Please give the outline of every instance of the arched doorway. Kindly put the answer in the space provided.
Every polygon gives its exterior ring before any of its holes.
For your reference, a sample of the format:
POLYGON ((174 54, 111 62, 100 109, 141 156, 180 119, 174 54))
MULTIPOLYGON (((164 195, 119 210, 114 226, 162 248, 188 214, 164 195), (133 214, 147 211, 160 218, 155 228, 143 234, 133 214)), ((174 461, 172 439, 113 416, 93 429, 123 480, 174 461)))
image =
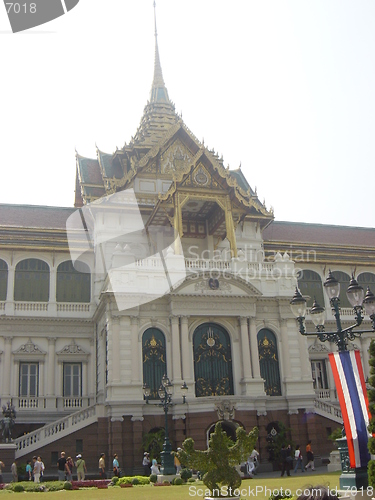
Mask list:
POLYGON ((143 379, 143 383, 147 384, 150 388, 150 394, 149 399, 159 400, 158 394, 158 390, 161 384, 161 380, 167 369, 166 364, 166 350, 165 337, 162 331, 156 328, 149 328, 143 333, 142 342, 143 379))
POLYGON ((259 360, 261 376, 265 381, 265 391, 268 396, 281 396, 281 388, 279 368, 278 353, 275 334, 270 330, 265 328, 258 331, 258 344, 259 360))

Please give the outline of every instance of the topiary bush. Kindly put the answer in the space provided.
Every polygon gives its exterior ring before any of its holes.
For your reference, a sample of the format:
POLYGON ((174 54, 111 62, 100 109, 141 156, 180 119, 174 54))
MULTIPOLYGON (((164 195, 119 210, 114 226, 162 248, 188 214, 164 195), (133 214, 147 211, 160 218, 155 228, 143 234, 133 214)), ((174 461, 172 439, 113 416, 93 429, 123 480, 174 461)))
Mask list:
POLYGON ((195 483, 196 481, 196 479, 191 477, 192 478, 189 478, 187 482, 190 483, 195 483))
POLYGON ((112 479, 113 486, 114 485, 116 485, 118 483, 119 479, 119 477, 118 476, 114 476, 112 479))
POLYGON ((157 475, 155 474, 151 474, 149 478, 149 481, 152 483, 156 483, 157 481, 157 475))
POLYGON ((24 492, 24 488, 23 485, 18 483, 14 485, 13 490, 15 492, 24 492))
POLYGON ((172 484, 169 482, 171 481, 166 480, 165 481, 164 479, 163 484, 168 485, 172 484))
POLYGON ((184 482, 182 478, 180 477, 176 477, 174 480, 173 484, 176 485, 182 485, 184 482))
POLYGON ((131 482, 131 484, 136 485, 140 484, 140 482, 138 478, 136 477, 134 477, 131 482))
POLYGON ((181 470, 180 475, 181 479, 185 482, 192 477, 192 471, 190 469, 186 468, 185 468, 181 470))
POLYGON ((72 490, 73 488, 73 486, 71 482, 67 481, 65 481, 64 484, 63 489, 66 490, 72 490))

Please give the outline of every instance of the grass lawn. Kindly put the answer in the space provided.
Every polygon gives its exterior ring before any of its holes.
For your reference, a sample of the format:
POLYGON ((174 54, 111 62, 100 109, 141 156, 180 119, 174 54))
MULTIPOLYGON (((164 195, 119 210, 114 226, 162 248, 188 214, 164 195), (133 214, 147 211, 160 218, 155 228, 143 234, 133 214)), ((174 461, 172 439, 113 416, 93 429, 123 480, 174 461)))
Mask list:
MULTIPOLYGON (((110 500, 114 499, 139 500, 186 500, 196 498, 197 500, 204 498, 199 493, 198 489, 202 489, 204 494, 205 486, 201 482, 178 486, 156 487, 149 485, 123 489, 118 488, 110 489, 103 489, 99 490, 95 489, 72 491, 65 491, 43 493, 42 498, 48 500, 110 500)), ((241 490, 246 490, 246 496, 242 495, 240 497, 246 499, 268 500, 270 494, 269 490, 290 489, 293 495, 297 489, 302 489, 307 486, 325 485, 332 489, 339 486, 339 477, 342 472, 336 472, 319 475, 301 474, 289 477, 265 478, 259 478, 242 481, 241 490)), ((33 494, 29 493, 28 498, 40 495, 40 493, 33 494)), ((2 490, 0 494, 10 494, 2 490)), ((23 493, 20 498, 25 498, 23 493)))

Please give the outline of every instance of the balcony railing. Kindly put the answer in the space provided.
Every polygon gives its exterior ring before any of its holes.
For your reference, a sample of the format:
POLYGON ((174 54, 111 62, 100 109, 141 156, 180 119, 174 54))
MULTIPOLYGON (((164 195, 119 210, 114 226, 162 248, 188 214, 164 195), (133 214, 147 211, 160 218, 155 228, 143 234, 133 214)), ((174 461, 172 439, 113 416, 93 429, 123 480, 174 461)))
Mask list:
POLYGON ((43 312, 48 311, 48 302, 14 302, 14 310, 17 311, 25 311, 29 312, 34 311, 43 312))

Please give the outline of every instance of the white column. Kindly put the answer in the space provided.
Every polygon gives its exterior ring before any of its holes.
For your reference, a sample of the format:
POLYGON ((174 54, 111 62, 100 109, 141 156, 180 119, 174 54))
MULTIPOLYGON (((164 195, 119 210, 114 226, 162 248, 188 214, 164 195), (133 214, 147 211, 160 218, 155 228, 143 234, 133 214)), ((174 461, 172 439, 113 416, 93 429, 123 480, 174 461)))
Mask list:
POLYGON ((132 363, 132 383, 137 384, 141 383, 143 379, 140 368, 141 366, 142 354, 141 350, 142 342, 140 342, 138 338, 139 328, 139 321, 137 316, 131 316, 131 341, 132 363))
POLYGON ((55 396, 55 372, 56 368, 55 351, 56 337, 48 337, 48 350, 47 371, 47 375, 48 379, 47 386, 47 396, 55 396))
POLYGON ((288 328, 287 321, 285 318, 280 321, 281 325, 280 329, 281 333, 281 354, 283 361, 283 369, 284 379, 291 379, 291 370, 289 356, 288 328))
POLYGON ((120 382, 120 318, 112 316, 111 320, 109 324, 109 333, 111 337, 112 341, 112 382, 120 382))
POLYGON ((12 265, 8 267, 7 293, 6 300, 5 311, 7 315, 14 315, 14 293, 15 273, 15 269, 13 265, 12 265))
POLYGON ((184 381, 188 384, 193 382, 193 371, 192 367, 193 361, 193 351, 192 344, 189 340, 188 321, 188 316, 181 316, 181 340, 182 362, 182 374, 184 381))
POLYGON ((56 312, 56 307, 57 309, 56 302, 56 284, 57 280, 56 277, 57 271, 56 267, 51 267, 50 270, 50 279, 49 300, 49 311, 52 312, 56 312))
POLYGON ((179 323, 179 316, 171 316, 170 320, 171 320, 172 344, 172 359, 173 381, 175 383, 181 383, 181 369, 180 350, 180 346, 179 323))
POLYGON ((88 396, 88 366, 87 362, 82 362, 82 396, 83 398, 87 398, 88 396))
POLYGON ((250 353, 250 348, 248 330, 248 317, 239 317, 240 326, 241 342, 242 357, 243 373, 243 377, 244 381, 249 381, 252 377, 252 371, 250 353))
POLYGON ((257 337, 256 324, 255 318, 251 317, 249 318, 250 325, 250 349, 252 366, 253 374, 253 378, 260 378, 260 372, 259 357, 257 337))
POLYGON ((11 396, 10 392, 11 374, 11 357, 12 337, 7 336, 3 338, 5 343, 3 359, 4 360, 3 367, 3 379, 2 377, 3 384, 3 388, 2 397, 5 399, 11 396))
MULTIPOLYGON (((89 366, 89 370, 90 378, 88 388, 88 394, 90 398, 94 398, 90 402, 90 404, 93 404, 96 397, 96 383, 97 379, 96 366, 96 352, 95 348, 96 342, 95 338, 90 338, 90 349, 89 366)), ((95 330, 93 335, 96 335, 95 330)))

